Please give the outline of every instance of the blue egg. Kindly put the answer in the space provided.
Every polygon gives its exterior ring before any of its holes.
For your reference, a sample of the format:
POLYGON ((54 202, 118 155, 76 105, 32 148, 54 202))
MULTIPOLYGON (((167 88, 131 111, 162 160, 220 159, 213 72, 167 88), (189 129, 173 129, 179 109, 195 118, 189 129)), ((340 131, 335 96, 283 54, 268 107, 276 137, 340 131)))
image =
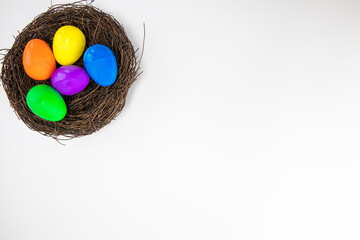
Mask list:
POLYGON ((102 86, 109 86, 115 82, 117 75, 117 62, 114 54, 110 48, 104 45, 100 44, 96 44, 88 48, 85 53, 83 59, 85 68, 92 79, 98 84, 102 86))

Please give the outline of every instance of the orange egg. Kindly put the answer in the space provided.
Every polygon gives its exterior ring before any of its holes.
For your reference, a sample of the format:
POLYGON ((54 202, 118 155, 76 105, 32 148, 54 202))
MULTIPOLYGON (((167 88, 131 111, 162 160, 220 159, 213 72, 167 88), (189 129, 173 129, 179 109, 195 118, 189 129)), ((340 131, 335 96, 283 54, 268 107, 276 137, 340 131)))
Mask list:
POLYGON ((36 80, 45 80, 49 79, 52 75, 56 68, 56 63, 53 52, 46 42, 40 39, 33 39, 28 42, 24 50, 23 55, 23 63, 24 69, 28 76, 36 80))

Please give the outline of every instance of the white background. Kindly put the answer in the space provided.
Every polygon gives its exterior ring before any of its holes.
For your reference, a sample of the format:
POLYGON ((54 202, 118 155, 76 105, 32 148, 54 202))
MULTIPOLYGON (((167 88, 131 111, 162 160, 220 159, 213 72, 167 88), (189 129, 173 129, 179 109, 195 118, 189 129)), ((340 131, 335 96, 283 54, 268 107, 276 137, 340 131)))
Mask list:
MULTIPOLYGON (((360 2, 356 0, 260 0, 256 1, 234 0, 187 0, 179 1, 157 0, 98 0, 93 4, 112 14, 123 24, 136 48, 141 48, 143 33, 142 22, 146 23, 146 44, 142 67, 144 72, 131 89, 126 107, 117 119, 95 134, 67 142, 65 146, 28 129, 15 115, 10 107, 4 89, 0 89, 0 240, 7 240, 109 240, 244 239, 249 240, 360 239, 360 209, 360 2)), ((0 48, 11 48, 13 36, 50 5, 50 0, 14 1, 1 0, 0 13, 0 48)))

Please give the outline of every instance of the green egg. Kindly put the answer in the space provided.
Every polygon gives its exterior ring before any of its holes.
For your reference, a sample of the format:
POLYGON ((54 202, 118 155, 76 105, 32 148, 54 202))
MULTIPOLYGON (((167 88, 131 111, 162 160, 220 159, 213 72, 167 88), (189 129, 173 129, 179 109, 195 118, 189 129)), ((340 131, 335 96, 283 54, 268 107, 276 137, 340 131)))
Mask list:
POLYGON ((29 90, 26 98, 27 104, 32 112, 41 118, 51 121, 58 121, 62 120, 65 116, 67 112, 67 108, 64 100, 60 93, 50 86, 46 85, 37 85, 29 90))

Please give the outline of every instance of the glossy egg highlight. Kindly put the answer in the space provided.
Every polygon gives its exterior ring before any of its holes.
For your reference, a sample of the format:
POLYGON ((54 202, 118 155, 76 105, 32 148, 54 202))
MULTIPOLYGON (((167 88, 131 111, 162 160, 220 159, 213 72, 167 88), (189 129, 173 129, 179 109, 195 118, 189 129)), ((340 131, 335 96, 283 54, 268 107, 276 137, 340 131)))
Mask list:
POLYGON ((37 85, 30 89, 27 95, 26 100, 28 106, 32 112, 41 118, 50 121, 58 121, 62 120, 65 116, 67 112, 67 108, 64 100, 62 96, 52 87, 47 85, 41 84, 42 85, 37 85))
POLYGON ((118 69, 117 66, 117 62, 114 54, 110 48, 104 45, 100 44, 95 44, 97 45, 93 45, 86 50, 83 59, 85 68, 92 79, 97 83, 102 86, 108 86, 112 85, 115 81, 117 77, 117 73, 118 69))
POLYGON ((62 65, 71 65, 75 63, 79 59, 83 53, 85 48, 86 40, 85 36, 82 31, 78 28, 70 25, 66 25, 58 29, 54 36, 53 41, 53 50, 55 58, 58 63, 62 65))
POLYGON ((63 95, 73 95, 78 93, 85 89, 89 82, 89 76, 86 71, 82 68, 78 66, 72 65, 66 65, 68 66, 63 66, 57 69, 53 74, 51 78, 51 83, 54 88, 60 93, 63 95))
POLYGON ((46 42, 40 39, 32 39, 26 44, 23 54, 23 66, 25 71, 27 75, 33 79, 38 80, 46 80, 50 78, 56 68, 56 62, 53 53, 51 49, 46 42))

